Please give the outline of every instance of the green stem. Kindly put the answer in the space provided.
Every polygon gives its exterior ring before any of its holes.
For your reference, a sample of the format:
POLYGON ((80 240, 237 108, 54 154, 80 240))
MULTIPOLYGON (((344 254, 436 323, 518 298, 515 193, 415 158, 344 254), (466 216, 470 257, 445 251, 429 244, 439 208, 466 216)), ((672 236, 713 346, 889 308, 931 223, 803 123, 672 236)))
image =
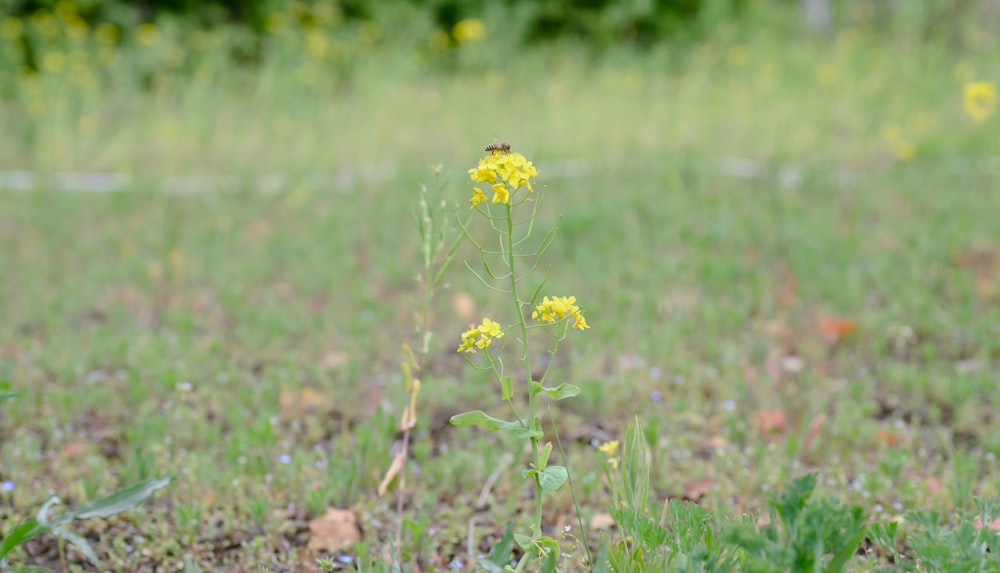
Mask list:
MULTIPOLYGON (((536 405, 535 394, 531 388, 532 374, 528 342, 528 331, 518 292, 517 275, 515 269, 515 255, 514 250, 512 206, 508 203, 506 207, 507 217, 507 254, 510 277, 512 298, 514 302, 515 310, 521 332, 523 354, 522 361, 525 367, 526 379, 528 387, 528 399, 529 403, 527 424, 529 428, 534 428, 536 413, 536 405)), ((535 476, 535 517, 532 526, 532 539, 541 538, 542 504, 543 491, 539 479, 535 476)), ((537 436, 530 438, 535 467, 539 468, 539 449, 537 436)))

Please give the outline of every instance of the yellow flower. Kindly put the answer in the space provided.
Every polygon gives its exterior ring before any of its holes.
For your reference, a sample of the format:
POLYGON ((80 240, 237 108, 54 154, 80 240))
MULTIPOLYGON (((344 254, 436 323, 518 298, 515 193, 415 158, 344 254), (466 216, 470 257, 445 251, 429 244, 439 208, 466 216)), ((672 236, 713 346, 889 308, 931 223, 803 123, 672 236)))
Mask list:
POLYGON ((435 29, 432 33, 428 43, 430 47, 433 51, 442 51, 448 48, 451 41, 449 36, 446 31, 439 29, 435 29))
POLYGON ((330 52, 330 42, 324 33, 318 30, 310 30, 306 36, 306 52, 312 57, 316 59, 322 59, 330 52))
POLYGON ((470 200, 471 206, 470 208, 475 208, 478 204, 486 201, 487 199, 485 194, 479 187, 473 187, 473 196, 470 200))
POLYGON ((502 338, 505 335, 501 329, 500 324, 488 318, 483 318, 481 325, 470 324, 469 329, 461 334, 461 342, 457 352, 475 353, 477 349, 484 350, 490 346, 493 340, 502 338))
POLYGON ((493 183, 496 179, 496 164, 488 161, 491 158, 485 158, 480 160, 477 167, 469 170, 470 177, 473 182, 484 183, 493 183))
POLYGON ((58 74, 62 72, 65 69, 67 60, 65 54, 58 52, 47 52, 42 57, 42 68, 49 73, 58 74))
POLYGON ((890 124, 883 129, 882 137, 896 158, 901 161, 906 161, 912 159, 916 153, 916 148, 914 144, 902 134, 901 128, 894 124, 890 124))
POLYGON ((6 38, 12 40, 18 39, 22 35, 24 28, 23 22, 19 18, 13 17, 9 17, 4 20, 2 28, 2 35, 6 38))
POLYGON ((46 38, 51 38, 57 35, 58 31, 58 25, 54 16, 47 12, 36 12, 31 18, 32 26, 38 31, 40 35, 46 38))
POLYGON ((493 203, 500 203, 509 204, 510 199, 510 195, 509 191, 505 185, 501 183, 491 185, 494 191, 493 203))
POLYGON ((574 322, 572 327, 580 330, 584 330, 589 328, 585 318, 580 307, 575 304, 576 300, 574 296, 564 297, 555 296, 551 298, 547 296, 543 298, 542 304, 536 306, 535 310, 532 314, 532 318, 545 323, 553 323, 560 320, 572 317, 574 322))
POLYGON ((266 17, 264 26, 267 31, 272 34, 279 34, 284 31, 288 23, 284 14, 280 13, 271 13, 266 17))
POLYGON ((510 200, 510 192, 526 186, 530 193, 533 189, 529 179, 537 176, 538 172, 534 165, 519 153, 489 155, 479 160, 476 167, 468 170, 471 181, 478 183, 489 183, 494 190, 493 202, 509 204, 510 200))
POLYGON ((996 90, 992 83, 988 82, 970 82, 965 85, 963 102, 966 113, 977 123, 981 123, 987 120, 992 114, 997 102, 997 95, 996 90))
POLYGON ((598 450, 605 454, 606 456, 611 457, 615 456, 617 452, 620 443, 617 439, 603 443, 602 445, 598 446, 598 450))
POLYGON ((482 21, 474 19, 464 19, 455 24, 452 31, 452 35, 458 44, 480 40, 486 35, 486 28, 482 21))
POLYGON ((105 46, 110 46, 116 44, 118 39, 118 29, 113 23, 105 22, 98 25, 95 32, 95 36, 99 43, 105 46))
POLYGON ((159 29, 153 24, 147 23, 139 26, 136 32, 136 38, 139 43, 145 46, 151 46, 157 43, 159 39, 159 29))

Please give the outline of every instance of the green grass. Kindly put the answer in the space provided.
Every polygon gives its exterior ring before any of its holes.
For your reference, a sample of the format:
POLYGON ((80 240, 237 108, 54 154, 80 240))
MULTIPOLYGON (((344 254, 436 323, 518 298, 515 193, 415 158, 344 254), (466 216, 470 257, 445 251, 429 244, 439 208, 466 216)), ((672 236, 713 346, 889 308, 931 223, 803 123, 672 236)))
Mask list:
MULTIPOLYGON (((557 420, 586 521, 610 503, 595 443, 620 436, 637 415, 651 445, 651 494, 658 504, 711 482, 699 503, 731 515, 766 512, 769 495, 805 472, 818 472, 820 489, 884 522, 913 509, 933 510, 953 526, 976 509, 972 497, 1000 495, 995 387, 1000 351, 1000 245, 997 229, 996 121, 978 126, 962 116, 960 68, 997 83, 1000 69, 986 48, 962 53, 862 37, 826 46, 805 41, 791 48, 767 36, 713 40, 683 55, 611 56, 595 66, 556 50, 504 60, 486 51, 454 74, 427 72, 400 55, 394 67, 356 70, 347 89, 326 84, 290 89, 292 74, 275 66, 248 80, 246 71, 203 82, 184 80, 153 92, 96 92, 80 103, 59 77, 43 77, 46 114, 28 120, 15 97, 3 103, 0 167, 48 170, 122 170, 137 178, 127 193, 0 193, 0 379, 23 393, 0 408, 0 479, 16 483, 13 492, 0 492, 0 533, 34 512, 53 490, 74 506, 151 476, 176 474, 177 482, 137 511, 79 528, 109 565, 125 572, 190 559, 203 570, 297 567, 321 554, 296 550, 308 539, 307 521, 331 506, 355 510, 374 556, 395 527, 394 502, 373 493, 390 460, 402 405, 401 344, 410 339, 419 241, 411 216, 421 182, 433 183, 427 164, 443 163, 448 196, 464 211, 469 192, 465 172, 497 134, 536 162, 547 199, 539 223, 560 225, 549 290, 576 294, 593 328, 566 345, 560 378, 583 387, 582 397, 559 404, 557 420), (257 177, 272 172, 291 178, 282 193, 232 192, 164 193, 160 177, 193 174, 257 177), (830 345, 818 325, 823 316, 852 319, 858 331, 830 345), (894 124, 916 148, 915 158, 901 161, 881 133, 894 124), (724 159, 752 158, 766 169, 754 179, 727 174, 724 159), (777 409, 786 419, 774 432, 761 432, 759 413, 777 409), (89 113, 101 118, 90 135, 75 127, 89 113), (819 431, 806 450, 808 428, 815 422, 819 431)), ((517 462, 506 467, 479 515, 472 505, 514 441, 446 423, 452 414, 497 403, 496 392, 453 351, 469 320, 455 315, 451 297, 468 292, 484 312, 506 307, 456 264, 432 316, 435 336, 423 385, 407 490, 407 526, 398 545, 404 563, 443 570, 454 557, 468 562, 467 535, 484 556, 518 510, 531 511, 517 462)), ((545 516, 549 529, 575 523, 568 492, 558 492, 545 516)), ((39 538, 27 563, 57 564, 56 547, 39 538)), ((866 571, 886 555, 853 559, 850 568, 866 571)))

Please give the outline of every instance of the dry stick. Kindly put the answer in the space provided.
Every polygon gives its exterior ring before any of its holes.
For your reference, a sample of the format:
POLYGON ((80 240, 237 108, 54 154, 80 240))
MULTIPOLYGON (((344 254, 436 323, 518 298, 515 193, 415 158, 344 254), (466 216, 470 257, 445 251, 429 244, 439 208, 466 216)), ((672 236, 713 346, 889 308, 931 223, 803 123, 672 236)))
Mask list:
POLYGON ((506 453, 501 459, 497 467, 490 475, 486 481, 475 503, 475 509, 480 510, 485 508, 489 494, 491 493, 493 487, 506 469, 514 459, 513 455, 506 453))
POLYGON ((470 571, 475 571, 476 560, 475 545, 474 539, 475 535, 475 526, 479 516, 474 514, 470 519, 467 534, 467 554, 468 566, 470 571))

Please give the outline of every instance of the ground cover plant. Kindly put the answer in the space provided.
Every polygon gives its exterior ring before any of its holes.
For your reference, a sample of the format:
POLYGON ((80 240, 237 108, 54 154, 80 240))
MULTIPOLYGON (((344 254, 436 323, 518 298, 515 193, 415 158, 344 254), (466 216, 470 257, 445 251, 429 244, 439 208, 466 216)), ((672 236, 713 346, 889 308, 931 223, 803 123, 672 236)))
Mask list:
MULTIPOLYGON (((592 60, 571 45, 501 49, 497 23, 485 20, 480 40, 401 51, 358 26, 350 43, 314 29, 274 32, 272 52, 255 66, 232 65, 227 31, 205 36, 167 22, 136 30, 132 43, 76 28, 66 12, 4 21, 5 47, 25 34, 53 34, 38 68, 0 86, 0 418, 0 535, 5 541, 55 493, 72 509, 160 475, 175 481, 131 512, 74 523, 74 529, 110 570, 269 571, 314 570, 499 570, 526 562, 514 534, 551 538, 559 547, 558 570, 996 570, 998 419, 993 415, 1000 334, 1000 264, 995 39, 974 27, 948 39, 884 31, 862 10, 826 39, 797 34, 784 27, 721 25, 694 44, 639 53, 612 50, 592 60), (480 251, 457 235, 493 249, 494 232, 469 224, 469 174, 497 135, 537 167, 534 226, 556 234, 535 233, 524 250, 548 249, 531 278, 545 281, 542 297, 574 293, 592 328, 562 341, 551 372, 580 393, 539 412, 553 446, 549 464, 566 468, 574 488, 545 492, 540 521, 532 470, 546 471, 519 436, 451 425, 454 416, 474 410, 508 421, 510 411, 491 373, 470 368, 456 349, 467 326, 511 313, 511 297, 486 290, 462 263, 477 264, 480 251), (317 525, 330 516, 346 524, 335 536, 317 525), (121 177, 67 177, 65 173, 97 171, 121 177), (108 193, 60 192, 83 183, 108 193), (387 474, 398 458, 406 473, 387 474), (359 65, 376 54, 381 66, 359 65)), ((87 556, 40 535, 6 554, 7 565, 88 570, 87 556)), ((542 346, 506 356, 545 365, 542 346)), ((509 331, 475 356, 521 340, 509 331)))

